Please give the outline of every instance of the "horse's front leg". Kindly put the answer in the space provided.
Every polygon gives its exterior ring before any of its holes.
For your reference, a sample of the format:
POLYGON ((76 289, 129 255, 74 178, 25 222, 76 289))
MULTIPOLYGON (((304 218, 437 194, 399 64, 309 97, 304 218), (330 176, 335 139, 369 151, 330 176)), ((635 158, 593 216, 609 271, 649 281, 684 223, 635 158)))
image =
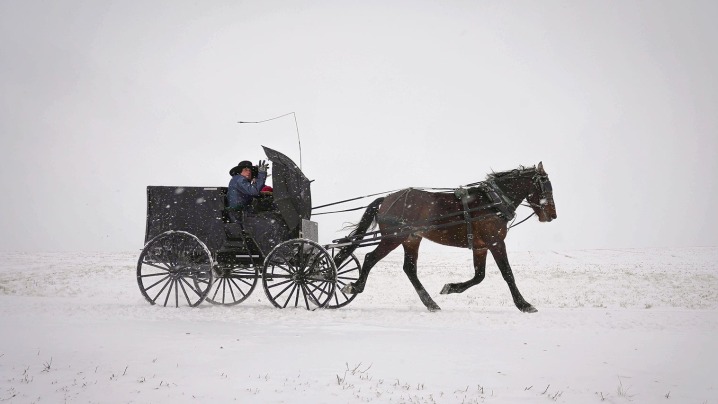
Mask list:
POLYGON ((473 278, 465 282, 457 283, 449 283, 445 284, 441 291, 441 294, 462 293, 467 290, 467 289, 480 283, 485 279, 485 273, 487 252, 487 248, 475 248, 473 251, 473 262, 475 273, 473 278))
POLYGON ((504 279, 508 285, 512 295, 516 307, 523 312, 532 313, 538 311, 534 307, 523 298, 517 287, 508 259, 505 244, 503 240, 501 240, 491 244, 489 248, 501 272, 504 279))

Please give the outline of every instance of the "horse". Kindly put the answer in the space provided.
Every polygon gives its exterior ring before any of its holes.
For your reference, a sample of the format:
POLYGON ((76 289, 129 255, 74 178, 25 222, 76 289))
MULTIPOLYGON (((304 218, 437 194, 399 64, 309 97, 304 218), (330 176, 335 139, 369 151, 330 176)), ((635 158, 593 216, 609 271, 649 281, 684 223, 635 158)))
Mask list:
POLYGON ((472 249, 473 255, 474 276, 465 282, 446 283, 440 294, 461 293, 484 280, 487 252, 491 253, 509 288, 515 305, 520 311, 528 313, 538 312, 536 308, 525 300, 518 289, 510 266, 504 241, 517 207, 526 199, 540 222, 549 222, 557 218, 552 186, 543 165, 541 161, 537 166, 527 168, 522 166, 516 169, 488 174, 485 181, 473 184, 479 186, 459 189, 454 192, 433 192, 412 188, 404 189, 376 199, 366 209, 359 223, 349 228, 354 230, 342 241, 347 242, 334 257, 338 267, 359 245, 371 225, 378 225, 380 237, 376 249, 366 254, 359 278, 354 282, 346 284, 341 291, 347 294, 363 293, 371 268, 399 245, 403 245, 404 253, 403 269, 428 311, 441 310, 424 288, 417 276, 418 251, 423 237, 443 245, 472 249))

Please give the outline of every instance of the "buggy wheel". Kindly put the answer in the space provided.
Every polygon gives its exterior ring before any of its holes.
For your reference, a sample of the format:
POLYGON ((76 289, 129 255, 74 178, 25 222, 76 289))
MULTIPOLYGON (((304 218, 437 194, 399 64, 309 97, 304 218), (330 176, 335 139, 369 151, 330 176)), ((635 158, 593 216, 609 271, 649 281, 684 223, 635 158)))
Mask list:
POLYGON ((309 310, 325 307, 333 296, 336 283, 336 268, 330 255, 325 249, 315 242, 304 239, 293 239, 277 245, 266 257, 262 275, 262 282, 267 297, 274 306, 280 308, 285 308, 290 305, 297 307, 301 306, 309 310))
POLYGON ((252 264, 233 264, 220 264, 215 266, 215 272, 216 278, 207 295, 206 300, 212 304, 223 305, 235 305, 240 303, 247 299, 254 290, 258 280, 258 267, 252 264))
MULTIPOLYGON (((352 253, 337 269, 337 280, 334 295, 325 308, 334 309, 344 307, 357 297, 359 294, 347 294, 342 291, 342 288, 348 283, 357 281, 361 272, 361 265, 359 259, 352 253)), ((339 250, 332 248, 332 257, 334 257, 339 250)))
POLYGON ((168 231, 155 237, 146 244, 139 258, 137 269, 137 281, 141 292, 148 302, 165 306, 171 305, 177 307, 184 305, 193 307, 199 305, 206 297, 213 280, 212 259, 211 254, 205 244, 192 234, 182 231, 168 231))

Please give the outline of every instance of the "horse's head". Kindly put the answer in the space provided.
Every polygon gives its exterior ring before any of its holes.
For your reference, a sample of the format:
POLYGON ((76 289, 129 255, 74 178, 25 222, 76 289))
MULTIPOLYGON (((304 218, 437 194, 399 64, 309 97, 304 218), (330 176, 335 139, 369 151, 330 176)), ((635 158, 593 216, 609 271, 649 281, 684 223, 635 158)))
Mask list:
POLYGON ((540 222, 549 222, 557 218, 556 209, 553 196, 552 186, 547 174, 544 169, 541 161, 536 168, 536 172, 532 179, 533 187, 526 199, 531 206, 538 217, 540 222))

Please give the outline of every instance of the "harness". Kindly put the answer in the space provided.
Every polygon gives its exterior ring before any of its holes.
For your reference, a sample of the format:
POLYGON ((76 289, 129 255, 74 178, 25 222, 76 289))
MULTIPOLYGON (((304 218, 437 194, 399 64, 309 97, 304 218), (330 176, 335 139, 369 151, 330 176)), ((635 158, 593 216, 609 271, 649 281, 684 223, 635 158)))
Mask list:
POLYGON ((454 195, 462 202, 464 219, 466 223, 467 231, 467 240, 468 248, 473 249, 473 229, 471 211, 468 205, 470 198, 470 191, 477 190, 484 193, 489 199, 490 203, 488 207, 496 208, 498 217, 499 216, 508 222, 515 218, 515 209, 510 200, 502 190, 497 185, 494 180, 489 180, 478 183, 476 187, 470 188, 466 188, 460 187, 454 190, 454 195))

